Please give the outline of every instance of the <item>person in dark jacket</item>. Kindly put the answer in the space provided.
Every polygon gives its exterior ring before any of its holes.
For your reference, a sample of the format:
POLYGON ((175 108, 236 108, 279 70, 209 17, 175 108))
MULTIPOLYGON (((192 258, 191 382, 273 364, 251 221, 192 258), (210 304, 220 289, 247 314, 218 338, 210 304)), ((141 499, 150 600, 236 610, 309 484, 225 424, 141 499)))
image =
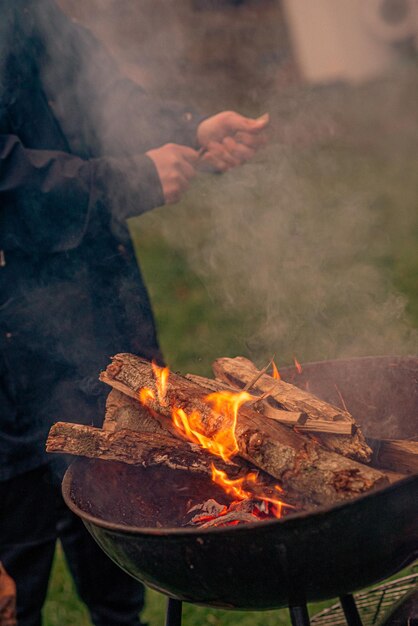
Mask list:
POLYGON ((80 597, 86 602, 95 626, 138 626, 138 614, 143 606, 143 588, 115 566, 93 542, 80 523, 64 506, 59 491, 59 473, 43 452, 49 426, 57 420, 101 425, 106 392, 97 375, 115 352, 130 352, 162 362, 149 298, 137 264, 125 220, 163 204, 177 201, 195 174, 199 160, 222 172, 247 160, 265 141, 263 134, 268 119, 251 120, 231 111, 204 118, 189 108, 159 100, 122 76, 111 57, 89 32, 70 19, 50 0, 0 0, 0 503, 0 558, 17 584, 17 614, 19 626, 39 626, 57 537, 61 542, 80 597))

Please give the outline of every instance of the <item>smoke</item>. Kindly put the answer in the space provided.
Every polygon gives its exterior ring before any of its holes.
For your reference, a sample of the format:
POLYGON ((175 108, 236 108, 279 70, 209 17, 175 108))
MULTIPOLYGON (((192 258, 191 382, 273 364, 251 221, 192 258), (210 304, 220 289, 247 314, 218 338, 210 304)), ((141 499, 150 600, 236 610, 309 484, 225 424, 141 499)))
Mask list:
MULTIPOLYGON (((238 38, 224 39, 226 54, 235 49, 235 57, 223 66, 211 48, 198 48, 199 34, 205 33, 200 45, 208 45, 210 28, 202 26, 210 14, 196 14, 187 22, 184 9, 165 1, 158 6, 174 19, 162 21, 154 3, 107 3, 95 6, 94 21, 83 4, 74 4, 95 31, 119 57, 124 69, 140 77, 149 89, 184 98, 187 89, 191 100, 207 101, 208 109, 219 110, 232 99, 227 80, 235 87, 236 107, 256 115, 269 110, 273 120, 270 145, 253 162, 223 176, 201 176, 180 205, 142 218, 134 227, 146 233, 148 225, 160 232, 170 245, 186 257, 190 267, 204 282, 213 299, 238 321, 236 332, 244 352, 258 359, 275 353, 287 361, 295 354, 299 360, 382 353, 416 353, 417 335, 407 315, 407 300, 396 287, 396 264, 405 249, 413 246, 417 195, 415 106, 418 88, 414 66, 388 78, 360 87, 311 88, 307 86, 278 88, 271 70, 282 67, 278 54, 266 56, 259 33, 260 56, 255 59, 251 46, 238 46, 238 38), (232 78, 233 70, 243 80, 245 65, 261 71, 249 70, 239 89, 232 78), (198 61, 187 65, 187 54, 197 54, 198 61), (198 23, 200 28, 191 42, 186 39, 198 23), (213 87, 211 77, 220 76, 213 87), (213 62, 204 61, 205 51, 213 62), (262 90, 269 76, 269 89, 262 90)), ((125 126, 124 105, 116 92, 105 100, 100 96, 108 90, 108 76, 102 71, 100 57, 84 58, 73 76, 59 76, 60 68, 51 63, 46 78, 62 82, 61 99, 54 104, 57 117, 67 117, 67 136, 94 146, 97 153, 123 154, 130 151, 130 138, 138 134, 125 126), (90 108, 81 110, 77 103, 87 88, 91 93, 90 108), (68 121, 68 110, 74 111, 69 126, 68 121)), ((214 34, 224 18, 232 18, 222 11, 211 24, 214 34)), ((248 43, 250 39, 246 12, 242 14, 248 43)), ((61 43, 50 33, 53 47, 61 43)))
POLYGON ((415 73, 406 70, 396 76, 362 87, 294 90, 265 104, 274 119, 271 145, 251 163, 236 171, 200 183, 177 211, 160 224, 169 243, 186 254, 191 268, 203 278, 213 298, 250 331, 242 340, 243 350, 258 360, 276 352, 279 359, 289 362, 295 354, 299 360, 311 360, 364 355, 415 353, 418 347, 417 336, 407 312, 408 299, 396 287, 396 270, 405 250, 416 245, 416 208, 418 187, 416 170, 417 134, 413 110, 418 86, 415 73))

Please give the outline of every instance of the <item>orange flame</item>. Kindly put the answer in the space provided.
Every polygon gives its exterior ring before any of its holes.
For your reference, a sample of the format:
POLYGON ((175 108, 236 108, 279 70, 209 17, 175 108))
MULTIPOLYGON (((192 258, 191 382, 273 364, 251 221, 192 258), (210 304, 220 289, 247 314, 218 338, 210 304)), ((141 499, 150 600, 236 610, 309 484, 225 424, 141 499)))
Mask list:
POLYGON ((208 437, 205 431, 205 426, 201 414, 195 411, 188 415, 183 409, 175 408, 172 413, 173 422, 175 426, 182 434, 192 441, 198 444, 213 454, 219 456, 225 461, 229 459, 238 452, 238 446, 235 434, 235 430, 238 412, 240 406, 252 398, 247 392, 233 393, 222 391, 208 395, 205 399, 208 403, 212 405, 212 409, 226 418, 222 428, 217 431, 213 436, 208 437))
POLYGON ((274 361, 272 361, 272 377, 277 380, 281 380, 281 377, 276 365, 274 361))
POLYGON ((301 374, 303 370, 302 366, 301 365, 297 360, 295 356, 294 357, 294 361, 295 367, 299 375, 300 374, 301 374))
MULTIPOLYGON (((244 485, 250 483, 257 483, 257 472, 251 472, 245 476, 245 477, 233 480, 228 478, 226 473, 212 465, 212 479, 214 483, 222 487, 225 492, 236 500, 243 500, 254 497, 252 493, 245 489, 244 485)), ((282 517, 284 508, 294 508, 293 506, 288 504, 277 498, 265 495, 260 495, 260 501, 270 503, 269 513, 277 518, 282 517)), ((280 487, 276 486, 276 490, 280 492, 282 491, 280 487)))
POLYGON ((252 496, 251 494, 243 488, 243 484, 247 482, 257 482, 257 472, 252 472, 242 478, 236 479, 229 479, 224 471, 218 469, 212 464, 212 479, 214 483, 222 487, 227 494, 238 500, 244 500, 252 496))
MULTIPOLYGON (((174 425, 185 438, 227 461, 239 451, 235 432, 239 408, 252 397, 246 392, 235 392, 220 391, 206 396, 205 401, 211 408, 214 414, 223 416, 222 427, 209 437, 203 415, 198 411, 193 411, 188 415, 183 408, 177 407, 173 408, 171 412, 174 425)), ((233 480, 228 478, 226 473, 212 466, 212 479, 214 483, 222 487, 226 493, 236 500, 243 500, 254 497, 253 493, 245 489, 245 485, 257 482, 257 472, 251 472, 243 478, 233 480)), ((153 362, 152 369, 154 374, 156 391, 148 388, 142 388, 139 393, 139 401, 146 406, 152 401, 157 402, 162 406, 167 406, 167 384, 170 370, 166 367, 162 368, 153 362)), ((278 498, 263 495, 256 499, 268 504, 268 515, 272 515, 278 518, 282 516, 284 507, 293 508, 278 498)), ((280 375, 273 361, 273 377, 280 380, 280 375)), ((279 486, 274 487, 280 494, 282 490, 279 486)), ((266 515, 260 510, 260 517, 266 515)))
POLYGON ((152 364, 152 368, 155 378, 157 393, 158 401, 162 406, 166 406, 167 402, 166 400, 167 384, 169 373, 168 367, 160 368, 153 360, 152 364))
POLYGON ((153 391, 151 389, 147 388, 141 388, 139 394, 139 399, 142 404, 146 406, 148 405, 150 400, 155 400, 155 395, 153 391))
MULTIPOLYGON (((172 411, 172 417, 174 425, 184 437, 206 449, 211 453, 221 457, 225 462, 238 452, 238 446, 235 433, 238 411, 241 405, 252 398, 247 392, 233 392, 221 391, 207 395, 205 399, 215 413, 220 414, 224 417, 221 428, 210 437, 208 436, 202 415, 197 411, 192 411, 189 415, 181 408, 174 407, 172 411)), ((156 393, 150 388, 142 388, 139 393, 139 401, 147 407, 151 401, 157 401, 162 406, 167 406, 167 383, 169 375, 168 367, 162 368, 153 362, 152 367, 155 379, 156 393)))

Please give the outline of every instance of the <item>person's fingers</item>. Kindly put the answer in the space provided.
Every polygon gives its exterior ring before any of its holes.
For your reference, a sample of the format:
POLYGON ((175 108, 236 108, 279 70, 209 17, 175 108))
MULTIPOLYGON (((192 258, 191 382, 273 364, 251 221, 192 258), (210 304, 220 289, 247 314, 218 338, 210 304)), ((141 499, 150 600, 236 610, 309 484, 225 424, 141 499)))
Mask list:
POLYGON ((199 152, 187 146, 173 144, 172 146, 176 153, 190 163, 193 164, 197 162, 199 158, 199 152))
POLYGON ((233 167, 219 156, 214 154, 206 153, 202 157, 197 168, 201 171, 206 172, 225 172, 233 167))
POLYGON ((189 180, 179 172, 176 175, 172 176, 171 180, 166 182, 164 189, 164 193, 165 199, 167 204, 177 203, 181 198, 183 194, 189 187, 189 180))
POLYGON ((225 147, 223 143, 217 142, 211 142, 205 155, 206 162, 211 156, 219 161, 217 162, 223 162, 226 166, 230 167, 234 167, 239 165, 239 160, 225 147))
POLYGON ((267 113, 260 117, 256 119, 245 117, 237 113, 232 112, 227 119, 227 125, 229 130, 231 134, 241 131, 246 132, 252 134, 259 133, 266 128, 269 123, 270 119, 267 113))
POLYGON ((251 148, 255 149, 259 149, 267 144, 267 136, 265 132, 261 131, 257 134, 252 134, 248 132, 244 131, 238 131, 234 137, 237 142, 245 145, 251 148))
POLYGON ((211 141, 220 141, 227 136, 233 136, 240 131, 251 135, 257 135, 263 132, 269 123, 270 119, 268 113, 256 119, 252 119, 244 116, 234 111, 224 111, 202 121, 198 127, 197 132, 197 138, 200 145, 206 148, 211 141))
POLYGON ((196 170, 194 166, 190 165, 190 163, 185 159, 178 162, 178 168, 181 173, 187 180, 191 180, 196 174, 196 170))
POLYGON ((180 190, 174 189, 170 190, 165 193, 165 203, 168 204, 175 204, 179 202, 182 196, 182 192, 180 190))
POLYGON ((198 152, 188 147, 175 144, 166 144, 158 148, 149 151, 145 154, 154 162, 160 181, 165 201, 167 204, 178 202, 184 192, 188 189, 190 181, 196 174, 196 166, 198 162, 199 156, 198 152))
POLYGON ((254 149, 237 142, 231 137, 227 137, 223 140, 223 144, 230 155, 232 155, 236 161, 240 164, 252 158, 255 153, 254 149))

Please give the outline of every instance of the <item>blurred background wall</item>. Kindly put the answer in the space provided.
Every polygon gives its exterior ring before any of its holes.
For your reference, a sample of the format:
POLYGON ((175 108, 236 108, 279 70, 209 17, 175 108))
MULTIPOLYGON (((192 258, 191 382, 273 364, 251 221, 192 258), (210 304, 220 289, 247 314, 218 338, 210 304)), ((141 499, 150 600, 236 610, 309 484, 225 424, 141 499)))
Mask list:
POLYGON ((89 26, 112 50, 121 61, 126 71, 150 88, 164 93, 190 89, 191 83, 198 82, 199 74, 204 76, 205 85, 192 90, 205 96, 213 90, 220 96, 228 91, 231 97, 241 99, 244 95, 256 101, 264 91, 272 86, 283 88, 300 80, 318 83, 367 80, 394 68, 400 59, 415 49, 418 33, 418 0, 286 0, 88 0, 58 0, 66 11, 89 26))
POLYGON ((277 0, 249 0, 242 2, 227 0, 88 0, 59 0, 62 7, 69 13, 89 26, 109 47, 122 63, 125 71, 137 79, 149 89, 164 94, 192 98, 205 105, 216 93, 217 105, 221 107, 243 101, 255 102, 265 98, 265 93, 273 83, 284 85, 295 80, 297 74, 282 3, 277 0))

